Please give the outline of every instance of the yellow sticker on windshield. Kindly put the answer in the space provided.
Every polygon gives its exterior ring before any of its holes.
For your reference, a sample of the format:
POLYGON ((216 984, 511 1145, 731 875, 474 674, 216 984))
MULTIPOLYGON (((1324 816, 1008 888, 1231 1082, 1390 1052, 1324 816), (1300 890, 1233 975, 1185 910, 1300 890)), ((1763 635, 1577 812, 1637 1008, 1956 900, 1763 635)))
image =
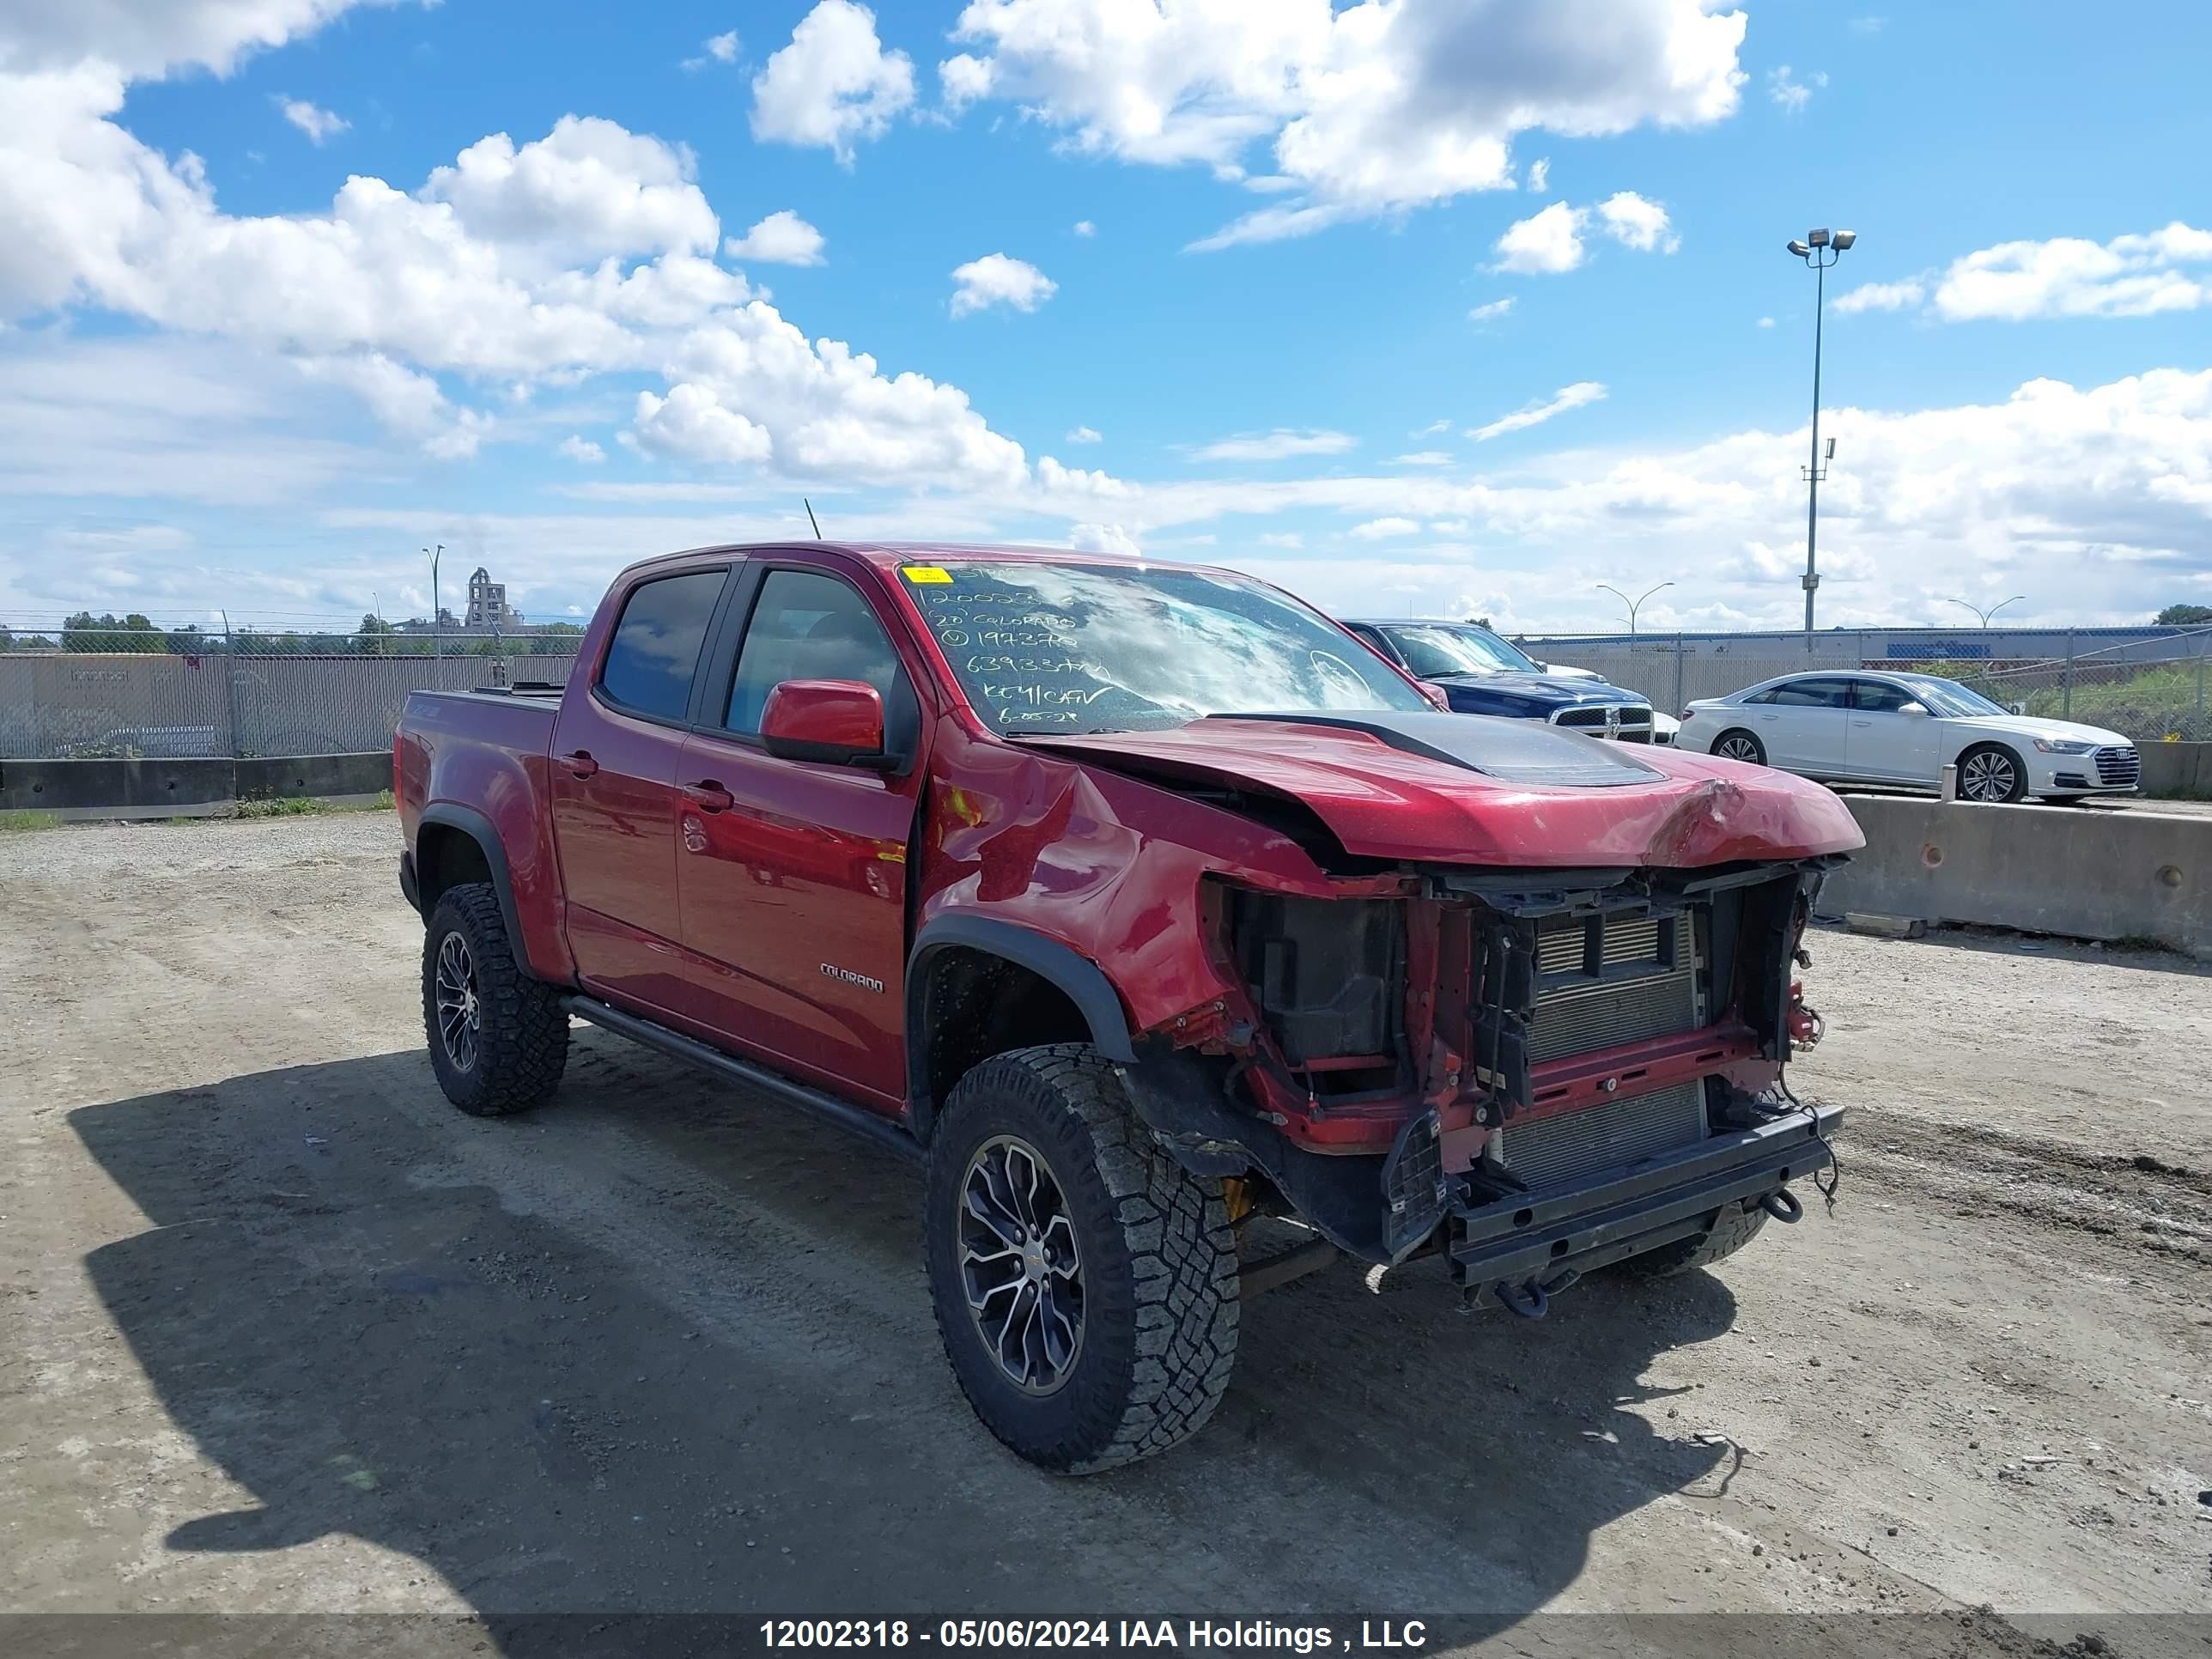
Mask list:
POLYGON ((903 574, 909 581, 919 585, 951 584, 952 580, 948 571, 940 567, 911 565, 903 568, 903 574))

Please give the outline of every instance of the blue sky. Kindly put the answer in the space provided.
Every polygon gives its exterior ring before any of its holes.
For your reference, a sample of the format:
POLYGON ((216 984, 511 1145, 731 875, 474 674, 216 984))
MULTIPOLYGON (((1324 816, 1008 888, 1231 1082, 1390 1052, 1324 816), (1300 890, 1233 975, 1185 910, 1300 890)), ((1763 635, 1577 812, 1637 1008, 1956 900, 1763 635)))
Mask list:
POLYGON ((1595 585, 1672 582, 1645 625, 1785 625, 1798 615, 1814 281, 1781 244, 1817 223, 1860 231, 1830 282, 1824 431, 1839 442, 1823 510, 1823 623, 1957 620, 1952 595, 2054 621, 2130 620, 2178 599, 2212 603, 2212 111, 2194 77, 2212 47, 2212 15, 2196 5, 2132 7, 2099 27, 2057 5, 1698 5, 1694 0, 1106 5, 1100 1, 528 7, 483 0, 117 0, 72 11, 0 0, 0 221, 30 226, 0 258, 0 620, 112 607, 168 616, 403 613, 428 603, 424 543, 444 542, 449 578, 485 562, 535 617, 585 611, 620 563, 672 546, 803 532, 805 494, 830 533, 1039 540, 1239 564, 1342 611, 1486 613, 1522 629, 1604 627, 1615 612, 1595 585))

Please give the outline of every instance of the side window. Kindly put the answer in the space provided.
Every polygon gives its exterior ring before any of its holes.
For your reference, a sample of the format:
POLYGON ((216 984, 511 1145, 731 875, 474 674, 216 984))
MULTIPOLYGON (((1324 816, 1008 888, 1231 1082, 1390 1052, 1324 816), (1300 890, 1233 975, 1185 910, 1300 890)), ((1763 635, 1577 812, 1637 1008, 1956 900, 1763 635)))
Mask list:
POLYGON ((599 683, 607 696, 629 711, 681 722, 687 715, 693 676, 727 572, 720 568, 653 580, 641 585, 629 596, 611 640, 599 683))
POLYGON ((1867 680, 1855 682, 1854 705, 1859 712, 1897 712, 1908 702, 1914 700, 1909 693, 1900 687, 1887 683, 1867 680))
POLYGON ((744 638, 724 721, 729 731, 757 734, 769 692, 786 679, 855 679, 874 686, 890 706, 900 674, 899 660, 877 616, 859 592, 842 580, 813 572, 777 568, 765 575, 744 638))
POLYGON ((1775 689, 1771 701, 1780 706, 1844 708, 1849 702, 1850 681, 1839 678, 1813 678, 1792 682, 1775 689))
POLYGON ((1779 688, 1771 688, 1740 699, 1742 705, 1770 705, 1777 701, 1777 693, 1779 688))

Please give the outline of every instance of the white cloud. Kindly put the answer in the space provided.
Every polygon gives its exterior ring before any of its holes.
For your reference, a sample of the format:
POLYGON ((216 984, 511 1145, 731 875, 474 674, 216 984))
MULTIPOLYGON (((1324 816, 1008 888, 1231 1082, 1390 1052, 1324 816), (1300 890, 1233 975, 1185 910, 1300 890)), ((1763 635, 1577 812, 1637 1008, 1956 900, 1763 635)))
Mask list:
POLYGON ((821 265, 825 240, 821 232, 791 210, 780 210, 756 222, 744 236, 727 239, 724 251, 732 258, 799 266, 821 265))
POLYGON ((1304 537, 1299 532, 1264 532, 1255 538, 1258 545, 1273 549, 1294 550, 1304 548, 1304 537))
POLYGON ((1516 410, 1479 428, 1470 429, 1467 435, 1480 442, 1543 423, 1561 414, 1604 399, 1607 392, 1602 383, 1584 380, 1562 388, 1550 398, 1534 400, 1516 410))
POLYGON ((1761 316, 1757 319, 1756 326, 1762 330, 1771 330, 1776 326, 1776 322, 1774 318, 1771 316, 1761 316))
POLYGON ((1795 78, 1791 66, 1785 64, 1771 70, 1766 76, 1767 94, 1775 104, 1791 113, 1802 112, 1810 100, 1815 89, 1825 88, 1828 83, 1828 76, 1822 70, 1807 75, 1802 82, 1795 78))
POLYGON ((1834 307, 1842 313, 1926 307, 1942 321, 2023 320, 2089 317, 2138 317, 2212 307, 2212 232, 2176 221, 2154 232, 2119 236, 2102 244, 2082 238, 2014 240, 1969 253, 1942 269, 1894 283, 1863 284, 1838 297, 1834 307))
POLYGON ((0 69, 22 73, 70 69, 95 60, 127 78, 155 77, 172 68, 204 67, 226 76, 245 56, 313 32, 356 5, 396 4, 396 0, 83 0, 83 3, 43 3, 41 0, 12 0, 0 13, 0 69))
POLYGON ((1933 307, 1946 320, 2096 316, 2141 316, 2212 306, 2212 233, 2177 222, 2148 234, 2121 236, 2102 245, 2079 238, 2013 241, 1972 253, 1952 264, 1933 292, 1933 307))
POLYGON ((1081 523, 1073 526, 1066 543, 1074 550, 1111 554, 1131 557, 1141 556, 1142 548, 1139 541, 1121 526, 1081 523))
POLYGON ((956 268, 951 274, 956 285, 951 307, 956 319, 1000 304, 1026 313, 1033 312, 1056 292, 1057 285, 1032 264, 995 252, 956 268))
POLYGON ((1419 533, 1421 527, 1418 520, 1401 516, 1387 516, 1358 524, 1346 532, 1352 538, 1366 541, 1398 538, 1419 533))
POLYGON ((1102 441, 1103 434, 1097 430, 1085 425, 1079 425, 1065 434, 1065 441, 1073 444, 1093 444, 1102 441))
POLYGON ((599 443, 583 438, 579 434, 572 434, 557 445, 557 453, 580 464, 595 465, 604 463, 606 453, 599 443))
POLYGON ((1096 227, 1094 222, 1086 219, 1076 222, 1073 228, 1073 234, 1079 238, 1091 238, 1096 235, 1096 227))
POLYGON ((1586 234, 1594 228, 1635 251, 1674 253, 1680 245, 1664 206, 1632 191, 1620 191, 1592 208, 1575 207, 1565 202, 1553 203, 1509 227, 1496 242, 1493 270, 1521 274, 1559 274, 1578 268, 1587 258, 1586 234))
POLYGON ((1551 204, 1528 218, 1513 223, 1494 245, 1498 257, 1494 270, 1522 274, 1559 274, 1579 267, 1585 256, 1582 235, 1588 219, 1588 212, 1562 202, 1551 204))
POLYGON ((987 96, 1007 100, 1064 133, 1070 150, 1150 165, 1202 164, 1232 183, 1249 176, 1249 158, 1264 146, 1271 161, 1261 176, 1287 181, 1304 199, 1253 215, 1192 246, 1209 248, 1309 233, 1347 216, 1412 208, 1514 182, 1509 148, 1516 134, 1537 129, 1579 138, 1618 134, 1642 125, 1701 126, 1731 115, 1739 105, 1744 13, 1711 11, 1695 0, 1567 0, 1539 8, 1468 5, 1462 0, 1370 0, 1337 9, 1329 0, 1273 0, 1267 5, 1219 5, 1199 0, 969 0, 953 34, 971 49, 939 66, 954 106, 987 96))
POLYGON ((1887 21, 1886 17, 1880 15, 1860 15, 1850 19, 1848 26, 1851 32, 1863 35, 1873 35, 1881 33, 1887 21))
POLYGON ((1448 452, 1428 450, 1398 455, 1393 458, 1394 464, 1423 467, 1438 467, 1450 465, 1454 458, 1448 452))
POLYGON ((1670 255, 1679 248, 1680 238, 1673 233, 1666 208, 1632 191, 1620 191, 1598 204, 1596 210, 1607 232, 1622 245, 1639 252, 1658 251, 1670 255))
POLYGON ((733 29, 711 37, 705 41, 702 48, 707 56, 717 62, 726 64, 736 63, 739 53, 739 38, 733 29))
POLYGON ((1195 451, 1196 459, 1209 460, 1273 460, 1298 456, 1343 453, 1354 447, 1356 441, 1344 433, 1323 429, 1299 430, 1279 428, 1267 433, 1238 434, 1208 444, 1195 451))
MULTIPOLYGON (((1021 489, 1029 477, 1021 447, 992 430, 959 389, 910 372, 889 376, 842 341, 810 340, 713 256, 721 233, 685 149, 599 118, 564 116, 544 138, 520 145, 501 133, 472 144, 411 195, 375 177, 349 177, 325 212, 254 217, 223 214, 197 157, 164 158, 118 125, 126 81, 101 62, 24 75, 0 74, 0 318, 87 306, 174 333, 221 339, 236 352, 293 356, 307 374, 356 396, 386 425, 438 456, 465 456, 495 431, 490 416, 456 402, 463 386, 498 384, 519 409, 537 386, 571 386, 599 372, 662 373, 664 390, 641 393, 628 441, 647 453, 758 468, 776 477, 860 479, 890 487, 1021 489)), ((239 19, 325 18, 341 8, 301 0, 224 0, 236 26, 228 35, 191 35, 207 62, 226 63, 258 40, 239 19)), ((0 61, 16 63, 25 48, 0 9, 0 61)))
POLYGON ((1452 422, 1449 417, 1440 417, 1423 428, 1413 432, 1410 435, 1419 438, 1429 436, 1445 432, 1450 429, 1452 422))
POLYGON ((1926 295, 1923 284, 1914 280, 1894 283, 1867 283, 1840 295, 1832 307, 1838 313, 1850 314, 1872 310, 1897 310, 1918 306, 1926 295))
POLYGON ((1515 300, 1511 295, 1484 303, 1469 309, 1468 315, 1470 320, 1479 323, 1494 320, 1509 313, 1514 307, 1515 300))
POLYGON ((751 131, 755 139, 830 149, 842 164, 851 165, 855 141, 877 138, 915 100, 913 63, 902 51, 884 52, 871 9, 848 0, 821 0, 795 27, 790 43, 772 55, 752 82, 751 131))
POLYGON ((313 144, 319 146, 336 135, 349 130, 350 123, 344 118, 307 100, 287 98, 280 94, 274 100, 285 119, 305 134, 313 144))
POLYGON ((1529 164, 1527 178, 1527 188, 1531 194, 1540 195, 1547 192, 1550 161, 1548 158, 1539 158, 1529 164))

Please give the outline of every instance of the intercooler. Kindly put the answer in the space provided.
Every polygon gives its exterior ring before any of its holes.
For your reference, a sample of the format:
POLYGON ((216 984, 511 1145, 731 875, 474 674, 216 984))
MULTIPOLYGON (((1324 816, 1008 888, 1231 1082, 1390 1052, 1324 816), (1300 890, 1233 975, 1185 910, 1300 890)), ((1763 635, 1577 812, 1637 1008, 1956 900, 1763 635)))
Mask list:
MULTIPOLYGON (((1687 918, 1646 915, 1560 919, 1542 925, 1537 939, 1538 992, 1528 1035, 1528 1058, 1532 1065, 1698 1028, 1702 1022, 1694 931, 1687 918)), ((1533 1190, 1564 1184, 1700 1139, 1708 1132, 1703 1084, 1692 1081, 1506 1128, 1492 1138, 1485 1156, 1533 1190)))

